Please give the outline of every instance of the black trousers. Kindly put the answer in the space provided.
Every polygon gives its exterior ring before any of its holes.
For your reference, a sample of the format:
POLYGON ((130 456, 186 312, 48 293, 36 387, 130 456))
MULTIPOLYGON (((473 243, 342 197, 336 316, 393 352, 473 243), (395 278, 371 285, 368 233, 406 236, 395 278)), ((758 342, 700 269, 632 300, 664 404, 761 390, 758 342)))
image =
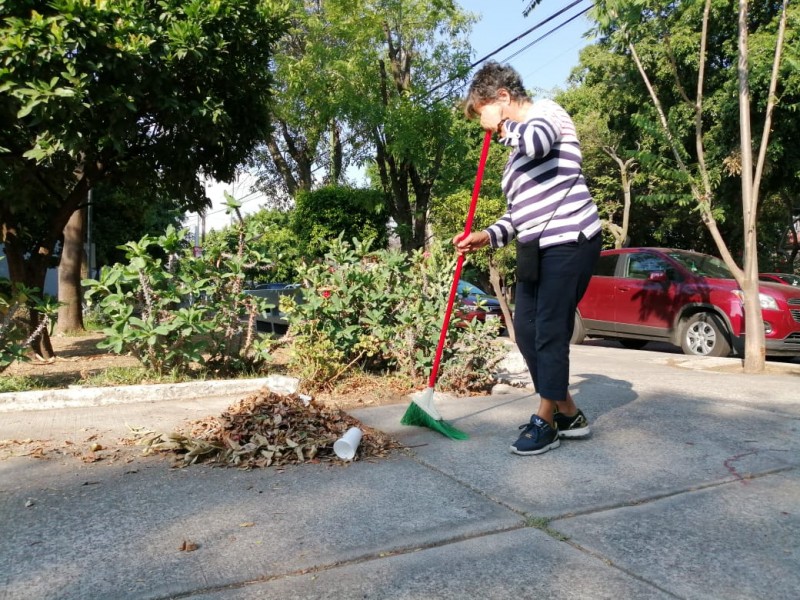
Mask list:
POLYGON ((531 374, 536 391, 544 398, 556 401, 566 400, 569 378, 569 344, 574 328, 574 317, 577 305, 587 288, 600 253, 602 237, 599 233, 588 241, 582 234, 577 242, 562 244, 541 249, 539 279, 536 283, 517 282, 514 321, 516 343, 531 374))

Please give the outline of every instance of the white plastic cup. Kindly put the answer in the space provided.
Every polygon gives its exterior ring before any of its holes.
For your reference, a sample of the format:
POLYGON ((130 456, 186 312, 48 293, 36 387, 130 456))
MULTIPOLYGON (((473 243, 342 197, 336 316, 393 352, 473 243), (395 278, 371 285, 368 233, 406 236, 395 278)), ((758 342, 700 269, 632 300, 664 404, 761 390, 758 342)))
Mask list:
POLYGON ((352 460, 354 457, 358 446, 362 437, 362 431, 357 427, 351 427, 343 436, 334 443, 333 448, 337 457, 343 460, 352 460))

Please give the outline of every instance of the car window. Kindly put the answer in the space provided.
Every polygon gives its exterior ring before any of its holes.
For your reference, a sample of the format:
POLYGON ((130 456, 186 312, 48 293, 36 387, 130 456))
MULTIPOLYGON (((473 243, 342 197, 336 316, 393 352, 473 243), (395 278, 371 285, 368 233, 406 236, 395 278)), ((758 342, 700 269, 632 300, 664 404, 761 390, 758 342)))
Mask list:
POLYGON ((652 254, 646 253, 635 253, 628 255, 628 261, 624 277, 635 279, 649 279, 650 273, 657 272, 667 272, 669 268, 669 264, 662 258, 652 254))
POLYGON ((732 279, 733 277, 726 265, 722 260, 712 256, 697 253, 681 251, 671 251, 669 256, 681 264, 695 275, 714 278, 727 279, 732 279))
POLYGON ((618 255, 609 255, 607 256, 600 256, 597 262, 594 272, 594 276, 601 276, 614 277, 618 255))
POLYGON ((459 294, 465 295, 469 295, 488 296, 488 294, 481 289, 470 283, 463 280, 459 280, 458 287, 457 289, 459 294))
POLYGON ((788 284, 793 286, 800 287, 800 276, 788 274, 786 274, 779 277, 788 284))

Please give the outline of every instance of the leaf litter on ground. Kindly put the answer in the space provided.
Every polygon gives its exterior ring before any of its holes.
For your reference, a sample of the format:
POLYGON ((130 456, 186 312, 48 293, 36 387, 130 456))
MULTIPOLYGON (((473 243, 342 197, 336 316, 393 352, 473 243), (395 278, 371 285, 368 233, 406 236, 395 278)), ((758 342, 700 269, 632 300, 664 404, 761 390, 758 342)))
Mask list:
POLYGON ((131 428, 136 444, 145 446, 145 453, 174 452, 185 466, 201 462, 215 465, 253 468, 288 465, 309 462, 340 461, 333 451, 333 443, 351 427, 359 427, 363 434, 354 460, 387 457, 391 450, 402 447, 399 443, 380 431, 367 427, 341 410, 317 403, 314 399, 296 393, 282 394, 265 388, 234 403, 218 417, 211 416, 190 422, 188 430, 177 430, 172 433, 163 433, 141 428, 131 428))

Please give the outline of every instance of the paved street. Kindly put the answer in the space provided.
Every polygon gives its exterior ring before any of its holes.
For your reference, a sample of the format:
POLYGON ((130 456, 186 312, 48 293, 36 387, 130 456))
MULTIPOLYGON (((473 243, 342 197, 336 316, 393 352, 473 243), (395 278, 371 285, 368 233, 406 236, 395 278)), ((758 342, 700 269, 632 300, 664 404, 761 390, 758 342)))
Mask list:
MULTIPOLYGON (((85 464, 73 458, 12 458, 0 461, 0 599, 126 599, 447 598, 577 598, 796 599, 800 579, 800 364, 774 364, 766 375, 735 373, 736 359, 698 359, 672 353, 628 350, 591 344, 573 348, 572 393, 591 421, 594 433, 589 440, 564 440, 559 448, 542 456, 516 457, 507 450, 536 404, 531 391, 519 387, 489 397, 436 399, 444 418, 471 435, 468 441, 452 441, 428 430, 400 426, 406 404, 364 409, 352 413, 366 424, 390 433, 408 447, 387 459, 248 471, 197 466, 176 470, 163 457, 85 464), (178 549, 188 539, 198 547, 190 553, 178 549)), ((16 411, 0 400, 0 439, 77 439, 81 436, 124 437, 129 424, 167 431, 186 420, 220 412, 232 398, 206 389, 203 396, 181 398, 155 392, 143 402, 16 411)), ((509 379, 524 383, 527 375, 511 356, 509 379)))

